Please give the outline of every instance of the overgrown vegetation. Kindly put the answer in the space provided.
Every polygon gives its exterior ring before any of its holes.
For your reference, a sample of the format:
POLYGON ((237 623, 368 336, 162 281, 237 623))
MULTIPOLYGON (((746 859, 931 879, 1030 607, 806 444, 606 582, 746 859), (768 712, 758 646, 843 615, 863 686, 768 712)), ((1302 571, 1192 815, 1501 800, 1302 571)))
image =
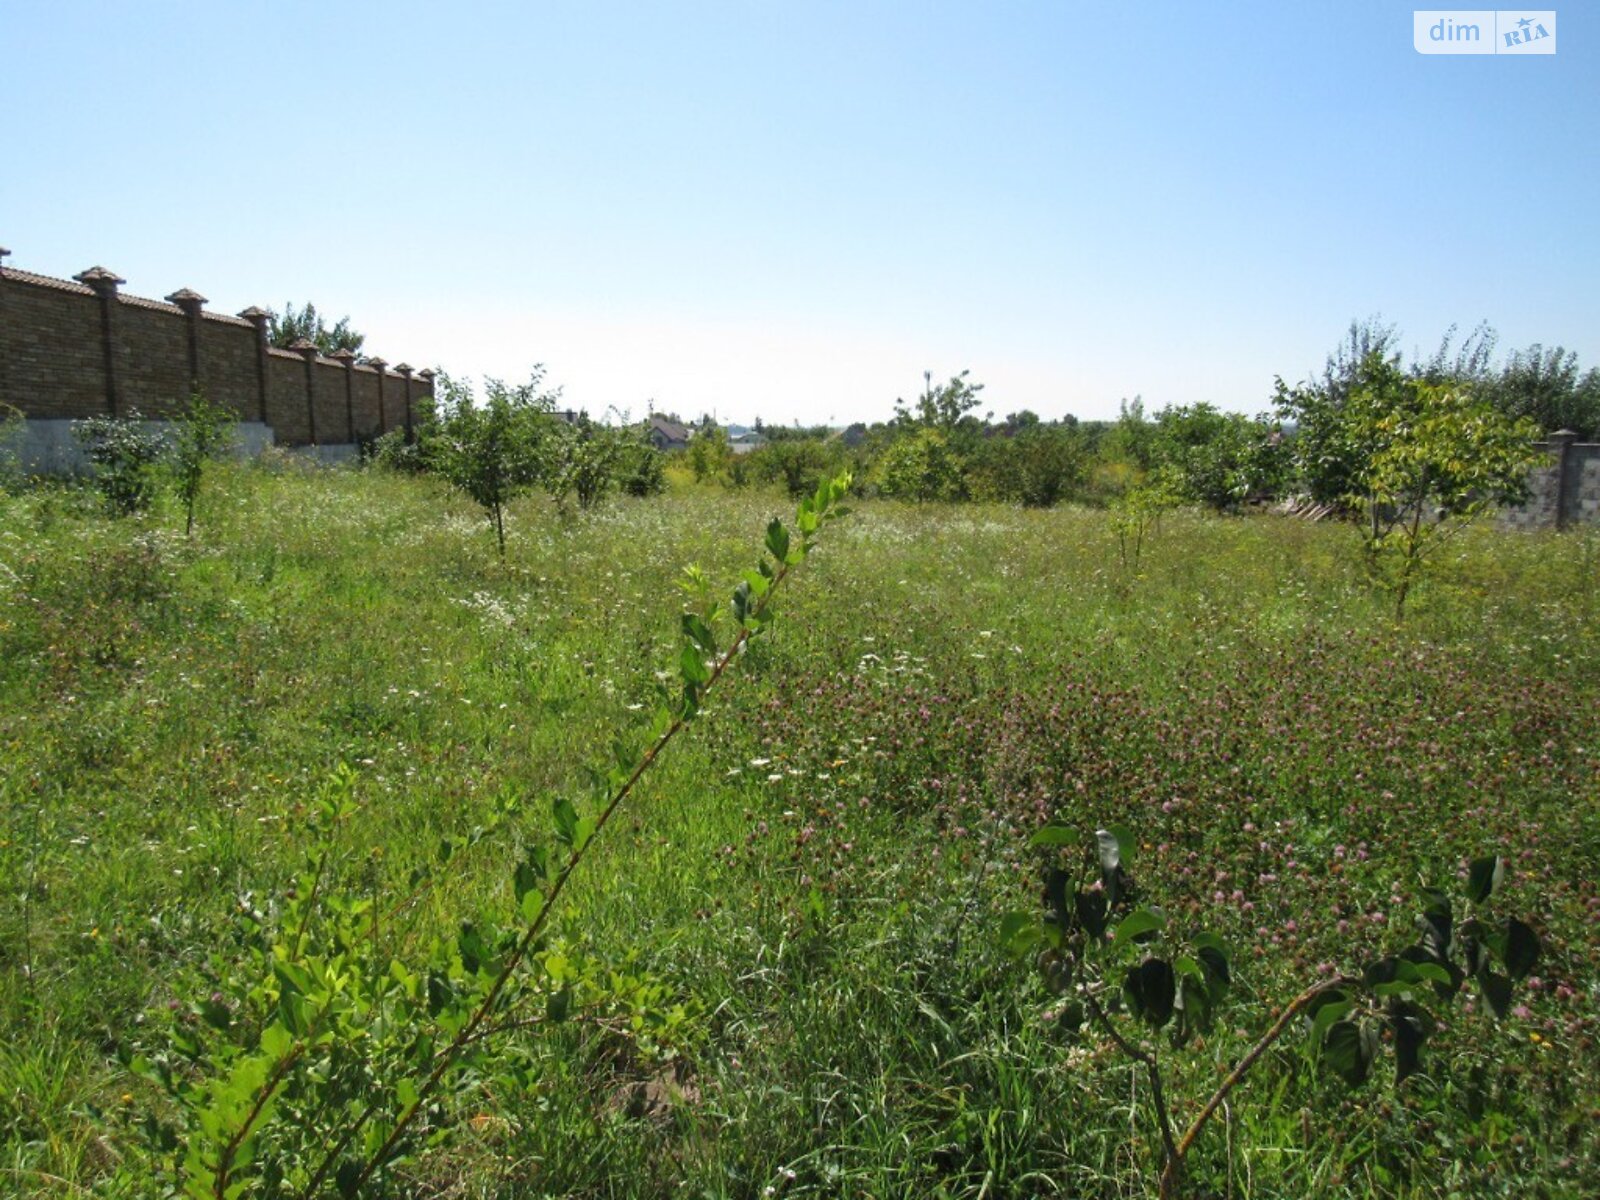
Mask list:
POLYGON ((636 497, 658 495, 666 488, 662 456, 647 443, 639 429, 591 420, 587 414, 556 413, 561 392, 544 388, 544 366, 536 364, 526 382, 512 386, 492 377, 484 382, 484 397, 478 399, 471 384, 442 372, 436 377, 434 401, 411 437, 398 429, 379 438, 374 458, 381 465, 410 474, 435 473, 477 502, 488 516, 503 558, 506 545, 504 518, 506 507, 514 498, 536 488, 545 490, 563 513, 572 499, 583 512, 597 506, 614 488, 636 497))
MULTIPOLYGON (((1338 1043, 1318 1060, 1294 1021, 1256 1059, 1182 1156, 1185 1195, 1590 1195, 1599 1188, 1596 535, 1504 536, 1465 528, 1408 598, 1407 623, 1369 585, 1366 553, 1347 528, 1165 508, 1122 568, 1118 534, 1105 513, 867 502, 809 560, 782 620, 738 656, 739 689, 701 705, 697 737, 675 744, 572 879, 533 947, 520 1003, 495 1017, 494 1062, 464 1067, 431 1094, 401 1088, 416 1066, 459 1034, 460 1001, 509 960, 497 929, 534 891, 551 814, 575 844, 594 808, 551 806, 599 784, 582 767, 649 737, 657 703, 709 657, 710 580, 732 578, 782 502, 773 492, 693 490, 563 514, 536 489, 509 499, 503 558, 484 535, 482 511, 428 475, 216 465, 197 501, 195 538, 180 538, 167 495, 146 522, 103 517, 93 497, 63 488, 0 496, 0 1121, 5 1189, 23 1195, 161 1196, 193 1153, 214 1157, 244 1116, 222 1094, 257 1070, 273 1022, 307 1019, 294 998, 337 990, 338 1006, 284 1075, 315 1064, 323 1090, 295 1083, 231 1170, 261 1173, 256 1194, 354 1185, 406 1106, 416 1106, 403 1156, 382 1159, 387 1194, 1105 1196, 1149 1194, 1163 1156, 1147 1072, 1097 1022, 1078 1027, 1035 964, 1014 962, 997 930, 1004 913, 1036 910, 1039 829, 1133 829, 1131 909, 1158 905, 1166 925, 1148 934, 1202 930, 1222 941, 1229 987, 1211 990, 1204 945, 1140 950, 1172 965, 1174 1013, 1131 1045, 1148 1054, 1173 1022, 1186 952, 1201 969, 1182 1044, 1159 1046, 1164 1102, 1175 1128, 1192 1127, 1231 1069, 1304 990, 1423 939, 1475 980, 1449 1005, 1429 1000, 1435 973, 1392 979, 1418 994, 1348 990, 1305 1025, 1338 1043), (1428 1007, 1427 1049, 1398 1085, 1354 1070, 1371 1049, 1394 1054, 1390 1000, 1428 1007), (1439 907, 1420 889, 1439 883, 1469 899, 1481 928, 1439 942, 1439 907), (393 1042, 353 1036, 411 1005, 442 1032, 393 1042), (185 1111, 210 1111, 221 1125, 194 1138, 185 1111), (1535 963, 1513 914, 1543 946, 1535 963)), ((1162 1013, 1164 986, 1104 995, 1111 1006, 1162 1013)))

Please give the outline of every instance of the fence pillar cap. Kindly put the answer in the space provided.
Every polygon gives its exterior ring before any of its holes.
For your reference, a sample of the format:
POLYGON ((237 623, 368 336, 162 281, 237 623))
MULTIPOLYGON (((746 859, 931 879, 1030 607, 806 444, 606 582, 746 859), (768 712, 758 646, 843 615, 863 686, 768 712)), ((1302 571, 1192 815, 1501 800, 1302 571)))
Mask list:
POLYGON ((268 311, 257 306, 252 306, 240 311, 237 315, 241 318, 257 323, 263 323, 270 319, 272 314, 268 311))
POLYGON ((165 297, 166 301, 186 310, 196 310, 208 302, 207 298, 189 288, 183 288, 165 297))
POLYGON ((1574 430, 1564 428, 1549 435, 1552 441, 1572 441, 1576 439, 1578 435, 1574 430))
POLYGON ((430 382, 435 378, 437 373, 431 368, 424 368, 417 373, 417 377, 430 382))
POLYGON ((317 344, 303 337, 288 345, 288 349, 305 355, 308 359, 315 357, 318 353, 317 344))
POLYGON ((357 357, 355 353, 348 348, 342 347, 331 352, 327 357, 334 359, 339 361, 348 367, 353 365, 357 357))
POLYGON ((387 361, 378 356, 373 356, 367 360, 366 364, 382 372, 388 365, 387 361))
POLYGON ((74 280, 98 290, 104 288, 114 290, 127 282, 114 272, 97 265, 74 276, 74 280))
POLYGON ((409 364, 403 362, 394 367, 396 373, 407 375, 411 374, 413 370, 409 364))

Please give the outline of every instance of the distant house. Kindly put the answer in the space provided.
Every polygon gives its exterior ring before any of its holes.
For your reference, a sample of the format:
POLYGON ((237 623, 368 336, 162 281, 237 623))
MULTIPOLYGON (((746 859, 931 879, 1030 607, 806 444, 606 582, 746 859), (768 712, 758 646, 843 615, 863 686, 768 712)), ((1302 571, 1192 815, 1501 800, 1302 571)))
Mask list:
POLYGON ((681 450, 686 448, 691 435, 690 429, 680 423, 658 415, 651 415, 647 423, 646 437, 657 450, 664 451, 681 450))
POLYGON ((733 427, 730 427, 728 440, 731 451, 735 454, 745 454, 767 444, 767 438, 763 435, 752 430, 745 430, 738 433, 733 433, 733 427))

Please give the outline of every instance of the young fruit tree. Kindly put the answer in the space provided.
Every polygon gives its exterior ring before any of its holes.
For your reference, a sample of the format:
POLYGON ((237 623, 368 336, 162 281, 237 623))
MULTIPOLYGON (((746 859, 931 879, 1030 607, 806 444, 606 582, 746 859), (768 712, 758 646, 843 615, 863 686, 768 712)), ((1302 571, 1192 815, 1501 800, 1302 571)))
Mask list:
POLYGON ((1534 443, 1540 432, 1533 421, 1509 418, 1461 386, 1401 378, 1394 365, 1377 359, 1366 364, 1368 383, 1353 395, 1344 415, 1351 428, 1351 441, 1370 448, 1354 471, 1349 501, 1364 511, 1367 549, 1378 578, 1394 593, 1396 620, 1403 619, 1407 597, 1433 551, 1470 521, 1526 495, 1528 473, 1541 457, 1534 443))
POLYGON ((549 414, 556 394, 539 391, 543 370, 536 365, 527 383, 510 388, 497 379, 486 380, 484 401, 476 401, 469 385, 439 376, 440 415, 433 440, 435 461, 441 474, 457 489, 466 493, 484 509, 496 533, 500 557, 505 555, 504 509, 510 501, 539 481, 542 455, 554 421, 549 414))
POLYGON ((232 441, 235 421, 232 412, 224 406, 214 404, 197 390, 183 411, 174 421, 168 466, 185 513, 185 536, 192 536, 196 504, 200 491, 206 464, 221 455, 232 441))

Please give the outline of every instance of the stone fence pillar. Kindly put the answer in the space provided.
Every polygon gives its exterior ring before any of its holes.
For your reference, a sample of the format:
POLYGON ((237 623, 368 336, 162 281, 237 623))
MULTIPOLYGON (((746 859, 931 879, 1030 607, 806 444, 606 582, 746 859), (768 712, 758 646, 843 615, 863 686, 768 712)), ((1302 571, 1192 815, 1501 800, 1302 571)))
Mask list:
POLYGON ((389 431, 385 412, 385 374, 388 363, 383 358, 375 356, 367 360, 367 365, 377 372, 379 429, 380 434, 389 431))
POLYGON ((1573 508, 1572 495, 1576 490, 1571 479, 1574 457, 1571 452, 1571 447, 1578 437, 1574 430, 1563 429, 1549 435, 1549 441, 1555 455, 1555 526, 1558 531, 1566 527, 1571 517, 1573 508))
POLYGON ((268 425, 268 353, 270 312, 253 305, 237 314, 241 318, 250 322, 255 328, 255 343, 258 389, 258 418, 264 425, 268 425))
POLYGON ((199 336, 202 308, 207 302, 206 298, 190 289, 184 288, 164 298, 182 310, 187 321, 188 369, 190 397, 197 395, 200 391, 199 336))
POLYGON ((404 381, 404 397, 403 422, 406 432, 405 436, 408 443, 411 439, 413 423, 412 410, 412 378, 413 370, 408 363, 401 363, 395 367, 396 373, 402 376, 404 381))
POLYGON ((122 394, 117 367, 118 312, 119 306, 118 289, 125 281, 109 270, 96 266, 74 276, 74 280, 88 286, 100 300, 101 328, 107 413, 113 417, 119 415, 122 394))
POLYGON ((345 392, 347 416, 347 436, 349 443, 353 444, 357 442, 353 403, 353 372, 357 356, 350 349, 341 347, 331 353, 330 357, 341 362, 345 369, 345 392))
POLYGON ((318 355, 318 349, 315 343, 302 337, 291 344, 288 348, 302 355, 305 363, 305 377, 309 441, 312 446, 318 445, 318 433, 316 425, 316 414, 314 380, 315 362, 318 355))

